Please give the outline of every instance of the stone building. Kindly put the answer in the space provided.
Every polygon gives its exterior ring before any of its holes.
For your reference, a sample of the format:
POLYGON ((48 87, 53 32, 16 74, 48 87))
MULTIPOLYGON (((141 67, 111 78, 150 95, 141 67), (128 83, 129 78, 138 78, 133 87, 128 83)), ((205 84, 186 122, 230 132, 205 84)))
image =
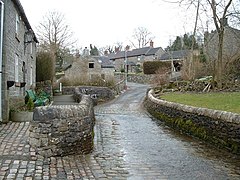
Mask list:
MULTIPOLYGON (((225 18, 223 22, 224 22, 224 30, 223 49, 223 59, 224 65, 223 69, 225 69, 228 63, 233 61, 240 57, 240 30, 233 28, 228 25, 227 18, 225 18)), ((215 31, 210 32, 212 33, 207 32, 205 33, 204 48, 206 54, 208 59, 213 62, 217 60, 218 52, 218 33, 215 31)))
POLYGON ((36 68, 36 43, 38 43, 37 39, 27 18, 23 8, 19 0, 0 0, 1 22, 0 35, 1 33, 0 46, 0 63, 1 71, 0 78, 1 84, 0 89, 1 93, 0 116, 1 114, 0 121, 5 122, 9 121, 9 114, 11 106, 17 107, 17 105, 24 102, 25 90, 35 86, 36 68))
POLYGON ((115 68, 116 71, 120 71, 124 69, 126 71, 127 68, 128 72, 135 72, 137 66, 141 68, 143 64, 143 62, 147 61, 151 61, 159 59, 159 58, 165 51, 160 47, 158 47, 154 48, 153 43, 151 40, 150 45, 151 46, 136 49, 123 51, 118 51, 114 53, 112 53, 108 55, 109 59, 113 61, 115 68))
POLYGON ((107 56, 84 56, 76 59, 73 63, 71 67, 65 72, 65 78, 73 80, 75 79, 79 81, 80 82, 87 82, 101 79, 101 80, 105 81, 113 80, 114 78, 114 67, 112 63, 107 56))

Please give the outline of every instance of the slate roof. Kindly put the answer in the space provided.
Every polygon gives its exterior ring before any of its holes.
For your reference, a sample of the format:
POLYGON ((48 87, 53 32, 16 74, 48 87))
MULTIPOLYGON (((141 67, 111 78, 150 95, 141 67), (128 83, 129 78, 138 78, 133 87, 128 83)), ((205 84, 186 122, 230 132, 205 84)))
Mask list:
POLYGON ((94 58, 100 63, 102 68, 114 68, 114 66, 112 62, 109 58, 110 57, 104 56, 96 56, 92 57, 94 58))
POLYGON ((158 48, 150 48, 146 54, 146 56, 153 55, 155 55, 158 51, 160 48, 161 47, 156 47, 158 48))
POLYGON ((149 51, 150 47, 144 47, 142 48, 134 49, 131 51, 127 52, 127 56, 130 57, 139 56, 144 55, 149 51))
POLYGON ((154 48, 150 47, 144 47, 142 48, 134 49, 130 51, 127 51, 126 55, 125 52, 126 51, 121 51, 116 53, 112 53, 108 55, 109 59, 113 60, 114 59, 118 59, 125 58, 125 56, 130 57, 135 57, 143 55, 147 56, 154 55, 157 53, 157 52, 161 47, 154 48))
POLYGON ((118 59, 126 57, 125 56, 125 51, 119 51, 121 52, 113 53, 109 54, 108 57, 110 59, 118 59))
POLYGON ((167 60, 182 59, 186 57, 187 57, 190 52, 190 50, 180 50, 178 51, 169 51, 163 54, 160 58, 160 60, 167 60))

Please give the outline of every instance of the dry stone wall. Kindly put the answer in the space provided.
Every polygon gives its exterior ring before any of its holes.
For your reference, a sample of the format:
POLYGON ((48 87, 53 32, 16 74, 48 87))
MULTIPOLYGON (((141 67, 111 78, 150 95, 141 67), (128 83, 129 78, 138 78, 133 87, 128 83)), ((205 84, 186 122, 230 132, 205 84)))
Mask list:
POLYGON ((90 153, 93 147, 94 129, 95 120, 92 101, 89 96, 83 95, 79 104, 80 105, 57 105, 53 106, 37 107, 34 112, 33 119, 30 123, 29 136, 29 144, 36 150, 38 154, 45 157, 58 156, 62 156, 72 154, 90 153))
POLYGON ((155 117, 165 122, 172 127, 179 130, 205 140, 218 147, 225 148, 235 153, 240 154, 240 114, 216 110, 214 110, 189 106, 176 103, 169 102, 155 98, 153 90, 151 90, 147 93, 147 97, 145 102, 145 106, 150 113, 155 117))
POLYGON ((94 105, 98 104, 99 102, 103 102, 108 101, 114 98, 115 96, 115 92, 112 90, 106 87, 88 86, 71 86, 67 87, 63 87, 63 94, 74 94, 75 99, 79 102, 79 99, 80 97, 81 99, 81 94, 85 94, 90 96, 94 103, 94 105), (79 98, 78 98, 75 96, 80 96, 79 98))

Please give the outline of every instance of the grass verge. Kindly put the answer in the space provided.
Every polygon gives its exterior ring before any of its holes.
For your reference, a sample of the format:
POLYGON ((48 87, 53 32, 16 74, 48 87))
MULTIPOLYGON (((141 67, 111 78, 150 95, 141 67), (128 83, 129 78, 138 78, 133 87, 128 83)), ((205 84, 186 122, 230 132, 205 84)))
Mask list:
POLYGON ((240 92, 222 92, 218 93, 198 93, 200 94, 194 93, 166 93, 161 95, 161 99, 163 99, 169 101, 183 104, 198 107, 208 108, 210 109, 221 110, 240 114, 240 92))

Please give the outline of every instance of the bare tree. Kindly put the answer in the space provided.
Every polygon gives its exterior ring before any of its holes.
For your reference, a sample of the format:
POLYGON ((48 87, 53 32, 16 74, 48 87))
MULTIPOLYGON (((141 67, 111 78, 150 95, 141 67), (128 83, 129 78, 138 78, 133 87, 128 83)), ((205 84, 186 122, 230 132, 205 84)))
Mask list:
POLYGON ((72 46, 76 41, 73 40, 73 33, 70 28, 67 24, 65 20, 65 16, 62 13, 55 11, 51 12, 49 12, 44 16, 42 21, 37 28, 37 35, 41 45, 48 46, 52 51, 52 48, 56 49, 61 48, 63 49, 72 46))
MULTIPOLYGON (((48 51, 51 53, 54 67, 57 61, 57 59, 62 59, 59 56, 60 52, 72 46, 76 41, 73 40, 73 33, 70 29, 65 20, 65 16, 62 13, 54 11, 53 12, 49 12, 44 16, 42 21, 37 27, 37 33, 40 44, 40 50, 48 51)), ((54 82, 55 78, 55 69, 54 69, 52 81, 54 82)))
POLYGON ((117 42, 112 45, 110 45, 103 47, 99 48, 101 54, 105 54, 105 52, 111 54, 112 53, 116 53, 118 51, 122 51, 123 49, 123 43, 121 42, 117 42))
POLYGON ((190 6, 195 5, 196 9, 196 17, 195 21, 194 34, 196 33, 197 22, 199 14, 199 8, 201 7, 203 13, 209 17, 209 13, 211 13, 211 18, 213 21, 214 25, 216 29, 217 37, 217 56, 216 60, 213 61, 213 78, 217 83, 219 88, 223 87, 222 86, 223 76, 223 70, 224 66, 223 59, 224 37, 225 30, 226 20, 229 17, 235 17, 235 19, 239 18, 239 8, 239 4, 238 0, 197 0, 199 1, 193 0, 180 0, 176 1, 177 2, 181 5, 185 5, 189 8, 190 6), (197 5, 195 4, 197 1, 197 5))
POLYGON ((212 11, 213 18, 216 29, 218 36, 218 50, 217 63, 214 74, 216 75, 216 78, 214 77, 217 83, 219 88, 222 88, 222 77, 223 59, 223 42, 224 36, 225 20, 229 14, 228 15, 228 10, 232 2, 232 0, 231 0, 216 2, 216 0, 207 0, 207 1, 211 7, 212 11))
POLYGON ((135 48, 139 48, 146 47, 149 42, 154 39, 154 37, 152 33, 147 30, 147 28, 143 27, 139 27, 135 29, 132 38, 133 36, 133 41, 130 41, 131 45, 135 48))

